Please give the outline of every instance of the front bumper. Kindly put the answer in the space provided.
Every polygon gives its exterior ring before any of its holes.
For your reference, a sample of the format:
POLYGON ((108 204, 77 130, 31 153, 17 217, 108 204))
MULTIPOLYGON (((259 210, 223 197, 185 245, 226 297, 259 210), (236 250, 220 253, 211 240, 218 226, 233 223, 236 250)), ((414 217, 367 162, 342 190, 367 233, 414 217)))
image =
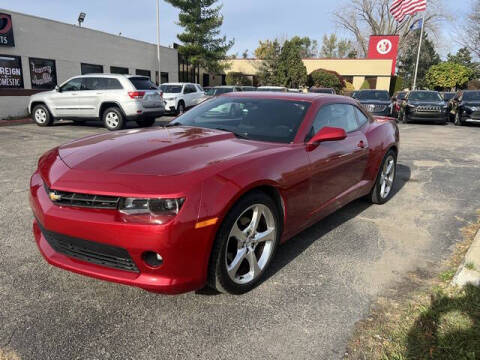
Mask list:
POLYGON ((160 106, 152 107, 144 107, 140 101, 132 101, 122 104, 122 108, 125 114, 127 120, 131 121, 132 120, 139 120, 147 118, 152 118, 161 117, 165 112, 165 106, 163 100, 160 106))
POLYGON ((407 116, 409 121, 416 121, 437 122, 447 122, 448 120, 448 114, 445 110, 445 112, 424 112, 408 111, 407 116))
POLYGON ((165 111, 168 112, 175 112, 177 108, 176 101, 177 100, 165 100, 165 111))
POLYGON ((31 178, 30 191, 30 204, 35 217, 33 228, 34 237, 41 253, 50 264, 77 273, 96 278, 132 286, 155 292, 167 294, 177 294, 202 288, 206 282, 209 255, 215 232, 214 226, 195 229, 196 217, 191 221, 175 220, 163 225, 146 225, 121 222, 117 210, 68 207, 57 206, 51 202, 44 188, 40 174, 36 172, 31 178), (133 270, 129 271, 103 265, 56 251, 47 240, 48 232, 52 232, 73 238, 125 250, 134 263, 133 270), (143 255, 147 250, 159 253, 163 258, 163 264, 157 268, 150 267, 143 261, 143 255))
POLYGON ((466 111, 462 113, 462 121, 465 122, 470 123, 474 123, 479 124, 480 122, 480 111, 476 111, 472 112, 471 111, 467 112, 466 111))

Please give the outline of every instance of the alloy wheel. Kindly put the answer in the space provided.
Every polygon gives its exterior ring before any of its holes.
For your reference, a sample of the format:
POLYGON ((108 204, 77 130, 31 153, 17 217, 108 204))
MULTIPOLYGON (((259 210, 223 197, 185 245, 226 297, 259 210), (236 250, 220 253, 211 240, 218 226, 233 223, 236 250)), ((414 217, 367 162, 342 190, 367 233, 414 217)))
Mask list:
POLYGON ((390 193, 393 186, 394 179, 395 175, 395 161, 394 157, 390 154, 385 161, 382 170, 380 178, 380 195, 383 199, 387 198, 390 193))
POLYGON ((237 219, 234 223, 231 230, 227 241, 225 257, 227 273, 231 280, 238 284, 247 284, 258 278, 268 263, 273 253, 275 240, 277 235, 277 228, 274 216, 270 208, 262 204, 254 204, 246 209, 237 219))
POLYGON ((37 123, 44 124, 47 120, 47 114, 45 110, 41 108, 40 108, 35 111, 35 120, 37 123))
POLYGON ((118 115, 114 112, 108 112, 106 115, 105 119, 106 123, 109 128, 115 128, 117 127, 119 123, 119 119, 118 115))

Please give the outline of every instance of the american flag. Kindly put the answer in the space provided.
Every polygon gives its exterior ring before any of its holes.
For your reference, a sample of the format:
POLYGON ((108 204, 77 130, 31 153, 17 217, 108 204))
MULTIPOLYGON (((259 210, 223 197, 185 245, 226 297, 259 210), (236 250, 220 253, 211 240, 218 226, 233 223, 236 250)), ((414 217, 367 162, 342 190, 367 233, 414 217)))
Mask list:
POLYGON ((418 12, 426 10, 427 4, 427 0, 394 0, 390 7, 390 12, 395 19, 399 22, 403 21, 408 14, 412 16, 418 12))

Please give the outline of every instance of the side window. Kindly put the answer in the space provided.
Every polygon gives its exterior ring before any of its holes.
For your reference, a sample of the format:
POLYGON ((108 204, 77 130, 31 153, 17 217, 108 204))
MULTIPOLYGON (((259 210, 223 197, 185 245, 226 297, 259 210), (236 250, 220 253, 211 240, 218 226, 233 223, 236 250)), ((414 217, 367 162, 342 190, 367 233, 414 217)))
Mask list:
POLYGON ((195 86, 190 84, 186 86, 189 88, 189 93, 193 93, 197 92, 197 90, 195 86))
POLYGON ((105 89, 110 90, 116 90, 123 89, 123 87, 119 81, 118 79, 110 78, 105 78, 105 89))
POLYGON ((190 92, 188 85, 184 85, 182 93, 185 94, 189 94, 190 92))
POLYGON ((204 89, 201 87, 203 86, 201 86, 197 84, 197 85, 194 86, 197 88, 197 91, 202 92, 204 92, 204 89))
POLYGON ((314 135, 324 127, 334 127, 343 128, 347 133, 356 130, 358 126, 355 114, 354 107, 348 104, 329 104, 323 106, 318 112, 316 116, 312 126, 314 135))
POLYGON ((82 79, 80 78, 76 78, 69 81, 62 86, 60 90, 63 92, 74 91, 78 91, 82 89, 82 79))
POLYGON ((368 122, 368 118, 361 110, 356 107, 354 107, 357 116, 358 126, 360 127, 364 125, 364 124, 368 122))
POLYGON ((85 77, 87 78, 83 78, 83 90, 105 90, 106 88, 107 79, 106 78, 96 77, 85 77))

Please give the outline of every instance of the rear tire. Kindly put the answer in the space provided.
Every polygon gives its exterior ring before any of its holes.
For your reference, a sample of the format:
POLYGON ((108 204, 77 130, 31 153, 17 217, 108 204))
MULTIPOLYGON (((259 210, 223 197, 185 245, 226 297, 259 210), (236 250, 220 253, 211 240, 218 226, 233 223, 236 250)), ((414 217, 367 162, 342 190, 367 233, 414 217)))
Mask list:
POLYGON ((44 127, 49 126, 53 124, 53 119, 48 109, 45 105, 41 104, 34 106, 32 113, 32 120, 39 126, 44 127))
POLYGON ((392 192, 395 182, 397 170, 396 171, 397 159, 397 155, 393 150, 389 150, 386 154, 383 159, 377 175, 376 182, 369 195, 369 199, 371 203, 378 204, 383 204, 387 202, 392 196, 392 192))
POLYGON ((254 288, 263 278, 276 252, 281 234, 280 219, 274 200, 264 193, 259 191, 255 191, 241 198, 228 213, 218 230, 210 258, 208 277, 208 285, 220 292, 234 294, 243 294, 254 288))
POLYGON ((113 131, 122 129, 124 127, 125 123, 124 117, 121 111, 116 107, 112 107, 106 109, 103 114, 102 117, 104 124, 104 125, 108 130, 113 131))
POLYGON ((155 118, 147 118, 139 120, 136 121, 139 126, 142 127, 152 127, 155 122, 155 118))

